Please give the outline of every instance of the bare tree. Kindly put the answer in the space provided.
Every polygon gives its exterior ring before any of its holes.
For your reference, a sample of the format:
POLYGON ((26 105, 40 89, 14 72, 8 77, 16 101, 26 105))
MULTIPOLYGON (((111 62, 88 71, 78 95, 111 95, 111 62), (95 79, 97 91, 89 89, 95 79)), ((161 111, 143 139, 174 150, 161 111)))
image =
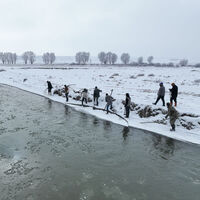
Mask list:
POLYGON ((188 60, 186 59, 182 59, 182 61, 181 59, 179 63, 180 65, 181 66, 187 66, 188 64, 188 60))
POLYGON ((36 54, 35 56, 34 52, 30 51, 27 51, 23 53, 25 54, 22 55, 22 59, 23 59, 25 64, 29 63, 28 62, 29 60, 30 64, 33 64, 34 63, 36 59, 36 54))
POLYGON ((112 64, 112 52, 108 52, 106 55, 106 63, 111 64, 112 64))
POLYGON ((17 56, 17 54, 16 53, 6 52, 2 53, 4 52, 0 52, 0 58, 3 64, 16 64, 17 56))
POLYGON ((149 56, 147 60, 149 64, 152 64, 154 57, 153 56, 149 56))
POLYGON ((14 53, 12 55, 12 64, 16 64, 17 60, 17 55, 18 54, 14 53))
POLYGON ((124 53, 121 55, 121 59, 122 63, 126 65, 127 64, 130 62, 130 55, 128 53, 124 53))
POLYGON ((77 63, 80 64, 85 64, 89 61, 90 55, 90 53, 88 52, 80 52, 76 53, 76 54, 75 58, 77 63))
POLYGON ((114 64, 117 62, 118 56, 114 53, 112 53, 111 61, 113 65, 114 64))
POLYGON ((30 64, 33 64, 34 63, 36 59, 36 55, 33 53, 35 52, 29 51, 29 60, 30 64))
POLYGON ((6 55, 7 54, 3 53, 2 58, 2 63, 5 64, 6 62, 6 55))
POLYGON ((0 59, 2 62, 3 63, 2 59, 3 57, 3 52, 0 52, 0 59))
POLYGON ((55 62, 56 58, 55 53, 50 53, 49 56, 50 64, 53 64, 55 62))
POLYGON ((45 64, 49 64, 49 53, 47 52, 48 53, 44 53, 42 57, 43 61, 45 64))
POLYGON ((99 60, 101 63, 102 64, 106 64, 106 53, 104 52, 100 52, 98 55, 99 60))
POLYGON ((81 52, 80 52, 76 53, 76 54, 75 58, 77 63, 80 64, 81 64, 81 52))
POLYGON ((85 64, 89 61, 90 55, 90 53, 88 52, 83 52, 83 59, 82 57, 83 61, 83 64, 85 64))
POLYGON ((22 56, 22 60, 23 59, 25 64, 29 63, 28 62, 29 56, 28 57, 28 52, 24 52, 22 56))
POLYGON ((139 57, 138 60, 138 64, 141 65, 143 64, 143 57, 139 57))

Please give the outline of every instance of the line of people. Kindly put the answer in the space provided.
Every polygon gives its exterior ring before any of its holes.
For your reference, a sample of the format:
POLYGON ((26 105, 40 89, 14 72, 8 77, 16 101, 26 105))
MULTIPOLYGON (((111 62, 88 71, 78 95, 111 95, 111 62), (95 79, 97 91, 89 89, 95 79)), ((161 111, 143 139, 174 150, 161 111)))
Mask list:
MULTIPOLYGON (((178 88, 178 87, 174 84, 176 83, 173 83, 171 84, 172 88, 168 90, 171 92, 170 103, 167 103, 168 112, 166 116, 166 120, 167 119, 169 115, 170 119, 170 124, 172 128, 169 130, 174 131, 175 131, 175 122, 178 118, 178 114, 177 110, 173 107, 173 101, 176 108, 177 104, 178 88)), ((165 105, 165 98, 164 100, 165 94, 165 88, 163 83, 162 82, 158 85, 160 85, 160 87, 157 94, 157 98, 155 103, 152 104, 156 105, 159 101, 161 99, 164 107, 165 105)), ((107 92, 105 98, 106 106, 105 104, 105 109, 107 112, 107 114, 110 112, 108 111, 113 109, 113 107, 112 105, 115 100, 112 96, 112 94, 113 90, 111 90, 110 96, 107 92)), ((129 94, 130 93, 126 93, 124 106, 125 108, 125 117, 128 118, 129 118, 131 106, 131 98, 129 94)), ((99 100, 100 94, 102 91, 97 86, 94 88, 93 95, 93 101, 95 106, 98 106, 99 104, 99 100)), ((85 87, 81 92, 81 102, 83 106, 84 104, 84 103, 88 104, 88 91, 85 87)), ((65 85, 64 86, 64 91, 66 99, 66 102, 68 102, 69 98, 69 86, 65 85)), ((50 81, 47 81, 48 89, 48 93, 51 94, 51 91, 53 87, 50 81)))

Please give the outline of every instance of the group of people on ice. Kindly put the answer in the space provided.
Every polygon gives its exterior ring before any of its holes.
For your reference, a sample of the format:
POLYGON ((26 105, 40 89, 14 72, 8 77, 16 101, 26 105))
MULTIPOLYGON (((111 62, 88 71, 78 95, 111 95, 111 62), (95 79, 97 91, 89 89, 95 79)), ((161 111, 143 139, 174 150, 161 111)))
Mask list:
MULTIPOLYGON (((166 104, 168 109, 168 112, 166 116, 165 115, 166 120, 169 116, 170 118, 170 124, 172 128, 169 130, 174 131, 175 131, 175 122, 178 118, 178 114, 177 110, 173 107, 173 102, 175 107, 177 106, 178 87, 173 83, 171 84, 172 88, 170 89, 169 90, 171 94, 170 101, 171 102, 166 104)), ((163 83, 161 81, 160 86, 160 87, 157 94, 157 98, 154 104, 155 106, 159 101, 161 99, 164 107, 165 105, 165 88, 163 83)), ((105 108, 108 115, 110 109, 111 111, 113 107, 112 105, 114 100, 114 99, 112 96, 113 89, 112 91, 111 89, 111 94, 106 93, 105 100, 106 104, 105 108)), ((124 105, 125 109, 125 117, 128 118, 129 118, 130 111, 131 107, 131 98, 128 92, 125 96, 125 101, 124 105)), ((101 90, 96 86, 94 89, 93 94, 93 101, 95 106, 98 106, 99 104, 99 99, 101 90)), ((87 105, 88 99, 88 91, 85 87, 81 92, 81 98, 82 106, 83 106, 85 102, 87 105)), ((64 85, 64 91, 66 99, 66 102, 68 102, 69 98, 69 86, 65 85, 64 85)), ((53 87, 50 81, 47 81, 48 89, 48 93, 51 94, 51 91, 53 87)))

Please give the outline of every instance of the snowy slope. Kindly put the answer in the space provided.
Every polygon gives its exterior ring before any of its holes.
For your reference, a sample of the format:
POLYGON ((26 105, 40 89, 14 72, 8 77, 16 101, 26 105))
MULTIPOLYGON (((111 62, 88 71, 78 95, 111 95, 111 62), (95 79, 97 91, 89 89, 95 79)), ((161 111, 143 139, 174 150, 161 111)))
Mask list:
MULTIPOLYGON (((181 113, 196 115, 198 117, 181 117, 188 123, 192 123, 192 128, 194 129, 188 130, 180 125, 179 120, 177 123, 177 130, 174 134, 169 131, 169 122, 167 125, 155 123, 152 122, 162 120, 165 116, 161 113, 154 117, 144 118, 140 118, 136 111, 131 112, 129 122, 130 126, 136 127, 156 132, 163 135, 183 141, 200 144, 200 80, 200 69, 194 68, 167 68, 145 67, 126 67, 106 66, 99 67, 83 66, 85 67, 74 66, 61 69, 54 69, 24 68, 24 69, 17 67, 1 67, 0 77, 0 83, 7 84, 48 97, 59 102, 65 103, 65 98, 56 95, 52 96, 48 96, 46 90, 46 81, 50 80, 55 88, 59 88, 66 84, 74 84, 69 92, 72 97, 78 95, 73 92, 73 89, 77 91, 84 88, 89 88, 90 97, 92 98, 93 89, 96 86, 103 90, 100 100, 100 107, 104 108, 105 106, 104 98, 106 93, 110 93, 110 89, 114 89, 113 96, 116 100, 114 103, 114 107, 118 114, 124 115, 124 108, 121 102, 125 99, 125 93, 130 93, 133 102, 137 104, 142 108, 149 105, 154 109, 158 108, 167 109, 162 107, 161 101, 156 106, 152 106, 152 102, 154 102, 157 96, 157 91, 159 88, 159 83, 163 82, 167 91, 165 99, 169 102, 169 94, 168 89, 171 88, 171 83, 175 82, 179 88, 178 105, 177 110, 181 113), (22 81, 28 79, 24 82, 22 81)), ((95 111, 91 108, 86 108, 76 107, 75 109, 92 114, 100 118, 124 125, 127 125, 123 120, 113 115, 107 115, 101 111, 95 111)), ((70 99, 70 102, 75 102, 74 100, 70 99)), ((94 105, 91 102, 90 105, 94 105)))

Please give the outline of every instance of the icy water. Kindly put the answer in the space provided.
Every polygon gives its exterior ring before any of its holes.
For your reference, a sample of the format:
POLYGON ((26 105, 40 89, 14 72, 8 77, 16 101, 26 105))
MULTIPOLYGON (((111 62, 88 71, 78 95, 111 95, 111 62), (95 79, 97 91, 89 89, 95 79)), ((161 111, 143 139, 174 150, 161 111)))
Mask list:
POLYGON ((105 200, 200 200, 200 147, 179 142, 147 132, 135 129, 130 129, 77 112, 61 104, 53 102, 47 99, 9 87, 0 86, 0 200, 25 200, 105 200))

